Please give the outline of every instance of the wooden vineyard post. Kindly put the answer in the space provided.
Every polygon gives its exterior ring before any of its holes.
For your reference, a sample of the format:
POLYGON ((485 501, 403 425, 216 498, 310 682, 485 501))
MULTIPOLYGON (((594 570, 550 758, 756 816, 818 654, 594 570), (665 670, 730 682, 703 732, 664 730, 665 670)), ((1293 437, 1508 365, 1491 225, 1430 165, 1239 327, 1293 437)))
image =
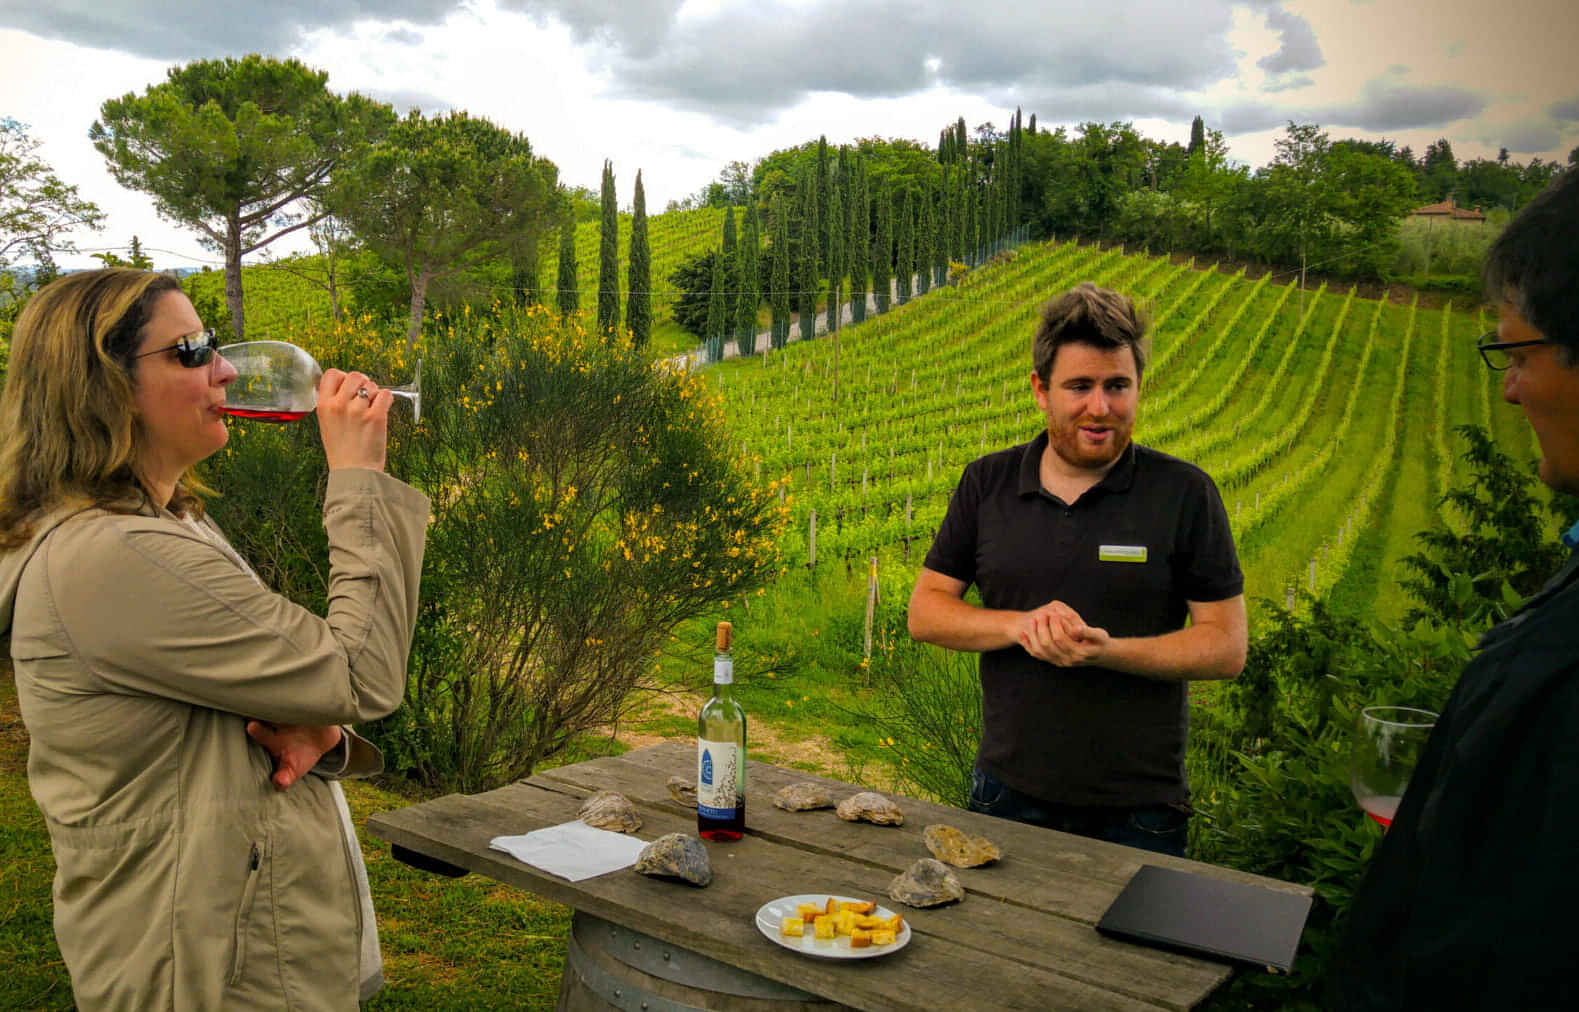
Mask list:
POLYGON ((878 560, 876 556, 871 556, 869 560, 869 575, 867 588, 864 633, 864 656, 869 660, 872 653, 873 628, 876 602, 878 593, 878 560))
POLYGON ((1316 560, 1313 557, 1309 565, 1309 577, 1308 582, 1310 591, 1314 594, 1315 588, 1316 560))
POLYGON ((1295 587, 1292 582, 1286 585, 1286 611, 1293 612, 1295 601, 1295 587))
POLYGON ((814 568, 816 561, 816 525, 817 515, 815 509, 811 509, 809 517, 808 546, 808 568, 814 568))

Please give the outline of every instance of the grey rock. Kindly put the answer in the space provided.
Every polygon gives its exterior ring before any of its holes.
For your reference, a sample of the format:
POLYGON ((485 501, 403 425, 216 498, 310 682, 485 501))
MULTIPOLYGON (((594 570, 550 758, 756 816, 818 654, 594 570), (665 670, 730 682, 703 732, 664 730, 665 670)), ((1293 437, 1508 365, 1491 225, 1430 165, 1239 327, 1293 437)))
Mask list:
POLYGON ((713 878, 707 851, 699 838, 682 833, 670 833, 648 844, 640 853, 634 865, 636 871, 645 875, 676 878, 700 887, 709 885, 713 878))
POLYGON ((697 807, 696 787, 694 782, 678 776, 670 776, 666 783, 666 787, 673 800, 682 805, 693 808, 697 807))
POLYGON ((781 788, 776 794, 773 802, 775 806, 788 811, 801 811, 832 807, 834 803, 828 791, 820 785, 809 782, 802 782, 781 788))
POLYGON ((1001 859, 1001 851, 995 844, 983 837, 973 837, 954 827, 943 824, 932 824, 925 828, 923 838, 925 844, 934 857, 956 867, 964 868, 975 867, 1001 859))
POLYGON ((623 833, 633 833, 641 827, 642 820, 631 802, 621 794, 611 791, 603 791, 594 795, 585 802, 578 813, 578 819, 597 828, 623 833))
POLYGON ((882 795, 874 792, 864 792, 852 796, 840 802, 836 809, 837 816, 846 821, 865 821, 880 825, 900 826, 904 820, 903 812, 894 802, 882 795))
POLYGON ((894 901, 918 908, 932 907, 962 900, 965 894, 963 887, 951 870, 941 862, 933 858, 923 858, 917 860, 903 873, 895 877, 889 885, 888 894, 894 901))

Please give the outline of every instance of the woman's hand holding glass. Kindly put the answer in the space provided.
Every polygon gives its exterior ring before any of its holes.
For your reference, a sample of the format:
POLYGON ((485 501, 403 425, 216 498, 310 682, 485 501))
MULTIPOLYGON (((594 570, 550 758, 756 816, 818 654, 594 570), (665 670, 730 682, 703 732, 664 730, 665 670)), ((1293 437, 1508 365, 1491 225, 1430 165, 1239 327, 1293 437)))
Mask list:
POLYGON ((385 469, 388 413, 393 402, 392 392, 379 387, 360 372, 348 373, 332 368, 324 372, 318 384, 316 413, 329 469, 352 468, 385 469))

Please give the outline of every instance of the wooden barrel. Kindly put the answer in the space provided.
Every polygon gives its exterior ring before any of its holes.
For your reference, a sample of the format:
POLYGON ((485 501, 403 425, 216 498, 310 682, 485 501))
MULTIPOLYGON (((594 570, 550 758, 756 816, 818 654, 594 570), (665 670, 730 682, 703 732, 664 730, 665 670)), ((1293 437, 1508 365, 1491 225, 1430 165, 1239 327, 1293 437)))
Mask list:
POLYGON ((805 1009, 825 1012, 846 1007, 579 911, 575 912, 569 938, 558 1006, 561 1012, 602 1012, 611 1008, 635 1012, 684 1012, 697 1009, 724 1012, 780 1012, 805 1009))

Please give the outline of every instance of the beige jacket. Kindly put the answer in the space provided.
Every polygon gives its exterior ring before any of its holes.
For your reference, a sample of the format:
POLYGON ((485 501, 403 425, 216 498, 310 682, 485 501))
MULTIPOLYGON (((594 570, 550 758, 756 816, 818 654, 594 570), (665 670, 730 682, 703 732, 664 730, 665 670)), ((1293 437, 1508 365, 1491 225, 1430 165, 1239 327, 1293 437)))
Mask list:
POLYGON ((330 552, 329 616, 321 618, 264 589, 223 544, 164 511, 125 516, 94 509, 48 518, 29 546, 0 556, 0 635, 9 630, 22 716, 30 735, 29 788, 46 817, 57 867, 54 889, 54 927, 79 1008, 96 1009, 346 1009, 357 1004, 363 917, 356 884, 359 863, 342 828, 334 783, 309 775, 283 793, 273 789, 271 756, 244 733, 247 718, 294 724, 352 723, 380 718, 402 703, 429 507, 426 496, 378 471, 332 471, 323 510, 330 552))

